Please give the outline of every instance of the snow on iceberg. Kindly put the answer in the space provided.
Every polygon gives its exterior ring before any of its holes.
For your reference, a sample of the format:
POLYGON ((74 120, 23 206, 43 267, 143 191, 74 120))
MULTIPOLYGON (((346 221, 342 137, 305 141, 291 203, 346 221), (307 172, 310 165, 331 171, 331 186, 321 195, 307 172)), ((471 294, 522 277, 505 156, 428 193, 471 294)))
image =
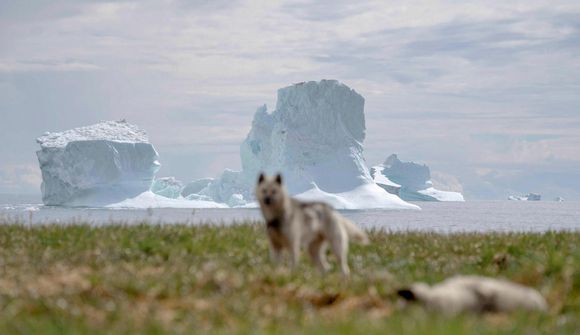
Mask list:
POLYGON ((269 174, 282 173, 290 193, 304 199, 329 201, 337 208, 349 209, 378 208, 418 208, 377 186, 371 176, 363 156, 363 144, 365 136, 364 98, 353 90, 335 80, 324 80, 317 82, 313 81, 296 84, 278 90, 276 110, 269 113, 265 104, 256 111, 251 129, 240 149, 242 171, 225 170, 221 177, 211 181, 197 193, 222 203, 231 203, 234 196, 239 206, 254 200, 253 193, 257 176, 261 170, 269 174))
MULTIPOLYGON (((356 187, 351 190, 338 193, 329 193, 321 190, 315 186, 307 191, 299 194, 294 197, 304 201, 323 201, 338 209, 347 209, 351 210, 362 209, 391 208, 409 208, 403 200, 390 194, 390 196, 385 196, 385 190, 376 184, 372 183, 367 183, 356 187)), ((419 207, 413 207, 416 209, 419 207)))
POLYGON ((107 208, 139 208, 143 209, 152 208, 228 208, 228 206, 224 204, 220 204, 212 201, 204 200, 188 200, 181 198, 173 199, 158 195, 150 191, 146 191, 134 197, 126 199, 122 201, 106 205, 107 208))
POLYGON ((391 154, 383 164, 371 168, 371 174, 374 180, 377 184, 388 192, 400 196, 403 200, 410 201, 464 201, 463 195, 458 192, 443 191, 435 189, 432 184, 430 170, 428 166, 419 164, 412 162, 403 162, 399 160, 396 154, 391 154))
POLYGON ((155 174, 160 166, 156 150, 148 141, 146 133, 137 127, 124 121, 101 122, 97 124, 56 133, 46 133, 36 140, 42 148, 37 153, 43 180, 41 187, 43 203, 47 205, 70 205, 74 206, 95 205, 104 205, 130 198, 149 190, 155 174))

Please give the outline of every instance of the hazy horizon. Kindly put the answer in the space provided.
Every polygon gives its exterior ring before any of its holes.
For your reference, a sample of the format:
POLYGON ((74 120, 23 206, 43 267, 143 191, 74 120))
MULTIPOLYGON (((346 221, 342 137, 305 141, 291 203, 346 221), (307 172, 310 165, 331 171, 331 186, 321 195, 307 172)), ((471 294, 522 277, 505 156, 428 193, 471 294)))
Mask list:
POLYGON ((157 176, 174 176, 183 181, 219 176, 225 168, 240 169, 239 147, 249 130, 256 107, 265 104, 273 111, 278 89, 304 80, 337 79, 365 97, 366 136, 365 155, 369 167, 382 162, 393 152, 402 160, 426 163, 442 188, 462 188, 467 199, 505 199, 508 195, 535 192, 550 200, 560 195, 567 200, 580 199, 580 10, 580 3, 573 1, 529 1, 507 4, 498 0, 475 3, 420 1, 386 6, 383 1, 296 1, 292 2, 212 1, 46 1, 32 4, 19 1, 0 2, 0 141, 8 145, 0 146, 0 193, 40 193, 40 171, 35 153, 39 148, 34 139, 47 131, 60 131, 105 120, 126 119, 144 129, 160 154, 162 167, 157 176))

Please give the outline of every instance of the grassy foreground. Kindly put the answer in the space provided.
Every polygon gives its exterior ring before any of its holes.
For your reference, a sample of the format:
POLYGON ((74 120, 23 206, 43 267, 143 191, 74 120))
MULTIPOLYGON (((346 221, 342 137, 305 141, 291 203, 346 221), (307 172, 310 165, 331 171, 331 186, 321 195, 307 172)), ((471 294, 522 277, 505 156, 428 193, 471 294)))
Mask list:
POLYGON ((346 282, 337 271, 321 276, 304 257, 297 272, 271 265, 268 259, 267 241, 262 226, 257 223, 247 223, 229 227, 170 225, 115 225, 96 228, 85 225, 28 227, 0 222, 0 334, 128 334, 201 333, 360 334, 504 334, 574 334, 580 327, 580 232, 533 234, 463 234, 397 233, 371 232, 371 246, 352 246, 350 254, 352 277, 346 282), (548 315, 530 314, 445 317, 428 313, 417 307, 403 308, 395 295, 396 288, 414 281, 435 282, 458 273, 498 276, 538 288, 552 307, 548 315))

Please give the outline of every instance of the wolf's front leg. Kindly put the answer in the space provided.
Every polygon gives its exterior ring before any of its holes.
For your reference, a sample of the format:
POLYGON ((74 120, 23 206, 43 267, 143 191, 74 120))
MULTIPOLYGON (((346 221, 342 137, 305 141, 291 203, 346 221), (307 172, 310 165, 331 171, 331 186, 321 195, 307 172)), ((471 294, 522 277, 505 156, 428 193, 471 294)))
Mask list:
POLYGON ((298 265, 299 260, 300 256, 300 240, 297 238, 295 238, 290 241, 290 255, 291 267, 295 269, 298 265))
POLYGON ((281 264, 283 260, 282 248, 279 246, 272 243, 270 243, 270 258, 273 263, 277 265, 281 264))

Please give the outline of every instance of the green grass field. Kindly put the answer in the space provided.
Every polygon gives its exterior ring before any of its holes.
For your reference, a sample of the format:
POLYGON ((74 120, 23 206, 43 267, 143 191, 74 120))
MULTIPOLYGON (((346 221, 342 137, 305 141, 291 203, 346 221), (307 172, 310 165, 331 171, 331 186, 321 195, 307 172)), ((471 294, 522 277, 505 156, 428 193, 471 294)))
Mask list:
POLYGON ((300 268, 294 271, 269 264, 266 235, 259 223, 248 223, 227 227, 218 226, 152 225, 114 225, 96 228, 83 225, 29 227, 0 221, 0 334, 151 334, 184 333, 370 334, 578 334, 580 327, 580 232, 568 233, 459 234, 401 233, 370 232, 372 243, 368 246, 352 246, 349 257, 352 273, 350 280, 344 280, 336 269, 325 275, 318 273, 303 256, 300 268), (447 317, 428 313, 416 306, 403 307, 395 293, 397 288, 415 281, 435 282, 456 274, 478 274, 506 278, 539 289, 549 302, 551 311, 546 315, 526 314, 447 317), (494 256, 507 255, 501 262, 494 256))

